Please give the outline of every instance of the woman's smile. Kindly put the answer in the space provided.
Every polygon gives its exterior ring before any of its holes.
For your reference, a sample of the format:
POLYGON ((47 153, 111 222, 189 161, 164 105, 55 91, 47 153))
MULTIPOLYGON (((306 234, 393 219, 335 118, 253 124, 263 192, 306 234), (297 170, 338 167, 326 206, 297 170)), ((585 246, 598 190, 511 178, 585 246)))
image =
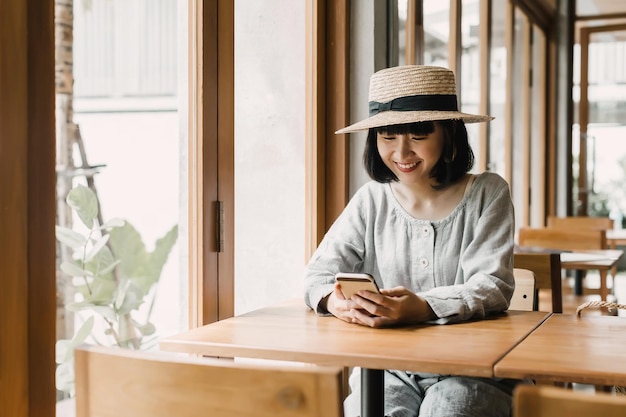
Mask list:
POLYGON ((415 169, 415 168, 418 164, 418 162, 404 163, 399 162, 395 162, 396 165, 401 172, 410 172, 415 169))

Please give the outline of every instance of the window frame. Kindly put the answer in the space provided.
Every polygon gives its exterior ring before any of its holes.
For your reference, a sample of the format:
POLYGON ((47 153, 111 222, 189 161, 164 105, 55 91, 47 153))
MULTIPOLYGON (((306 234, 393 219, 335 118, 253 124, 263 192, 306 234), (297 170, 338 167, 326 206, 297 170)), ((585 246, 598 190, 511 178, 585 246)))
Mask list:
POLYGON ((0 27, 0 61, 3 65, 0 72, 0 89, 2 96, 0 107, 0 138, 2 145, 0 156, 0 189, 2 213, 0 217, 0 249, 2 253, 3 289, 0 293, 0 325, 3 343, 0 352, 0 367, 4 376, 0 379, 0 414, 17 417, 54 416, 56 404, 54 354, 56 312, 56 298, 55 271, 56 245, 54 229, 56 215, 55 194, 55 151, 54 14, 54 3, 27 0, 22 2, 1 2, 0 9, 3 23, 0 27))

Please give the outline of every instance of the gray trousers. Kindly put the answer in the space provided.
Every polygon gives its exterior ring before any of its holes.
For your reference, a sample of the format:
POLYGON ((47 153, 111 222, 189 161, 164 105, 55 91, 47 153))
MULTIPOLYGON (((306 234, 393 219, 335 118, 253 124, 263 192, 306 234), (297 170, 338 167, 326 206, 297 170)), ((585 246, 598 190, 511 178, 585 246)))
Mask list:
MULTIPOLYGON (((514 380, 466 377, 448 375, 422 374, 400 371, 385 371, 385 416, 398 417, 510 417, 512 406, 512 391, 515 385, 522 381, 514 380)), ((360 415, 361 409, 360 390, 361 384, 359 368, 355 368, 350 377, 350 384, 351 392, 344 402, 345 417, 356 417, 360 415)))

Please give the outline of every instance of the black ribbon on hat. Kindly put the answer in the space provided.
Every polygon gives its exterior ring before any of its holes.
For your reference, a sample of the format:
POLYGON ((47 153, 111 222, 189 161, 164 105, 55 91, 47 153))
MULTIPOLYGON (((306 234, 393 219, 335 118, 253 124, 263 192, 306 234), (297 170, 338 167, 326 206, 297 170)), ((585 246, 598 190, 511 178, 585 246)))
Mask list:
POLYGON ((456 95, 415 95, 396 98, 388 102, 383 103, 372 101, 369 102, 369 115, 372 116, 381 112, 392 110, 395 111, 458 111, 456 95))

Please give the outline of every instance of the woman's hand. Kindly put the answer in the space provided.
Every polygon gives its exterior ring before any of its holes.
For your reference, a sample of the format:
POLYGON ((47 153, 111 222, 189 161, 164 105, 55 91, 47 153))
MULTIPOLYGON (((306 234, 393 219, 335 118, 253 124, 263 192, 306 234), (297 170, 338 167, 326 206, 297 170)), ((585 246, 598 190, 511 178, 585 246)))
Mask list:
POLYGON ((349 322, 353 322, 353 310, 360 307, 352 300, 345 299, 338 283, 335 283, 333 292, 326 297, 326 304, 325 306, 327 311, 343 321, 349 322))
POLYGON ((350 305, 354 307, 350 310, 349 314, 344 311, 344 316, 351 315, 351 322, 372 327, 382 327, 397 324, 402 324, 419 323, 430 320, 435 319, 436 316, 426 301, 404 287, 396 287, 389 289, 382 289, 381 294, 377 294, 367 291, 359 291, 350 301, 350 305))

